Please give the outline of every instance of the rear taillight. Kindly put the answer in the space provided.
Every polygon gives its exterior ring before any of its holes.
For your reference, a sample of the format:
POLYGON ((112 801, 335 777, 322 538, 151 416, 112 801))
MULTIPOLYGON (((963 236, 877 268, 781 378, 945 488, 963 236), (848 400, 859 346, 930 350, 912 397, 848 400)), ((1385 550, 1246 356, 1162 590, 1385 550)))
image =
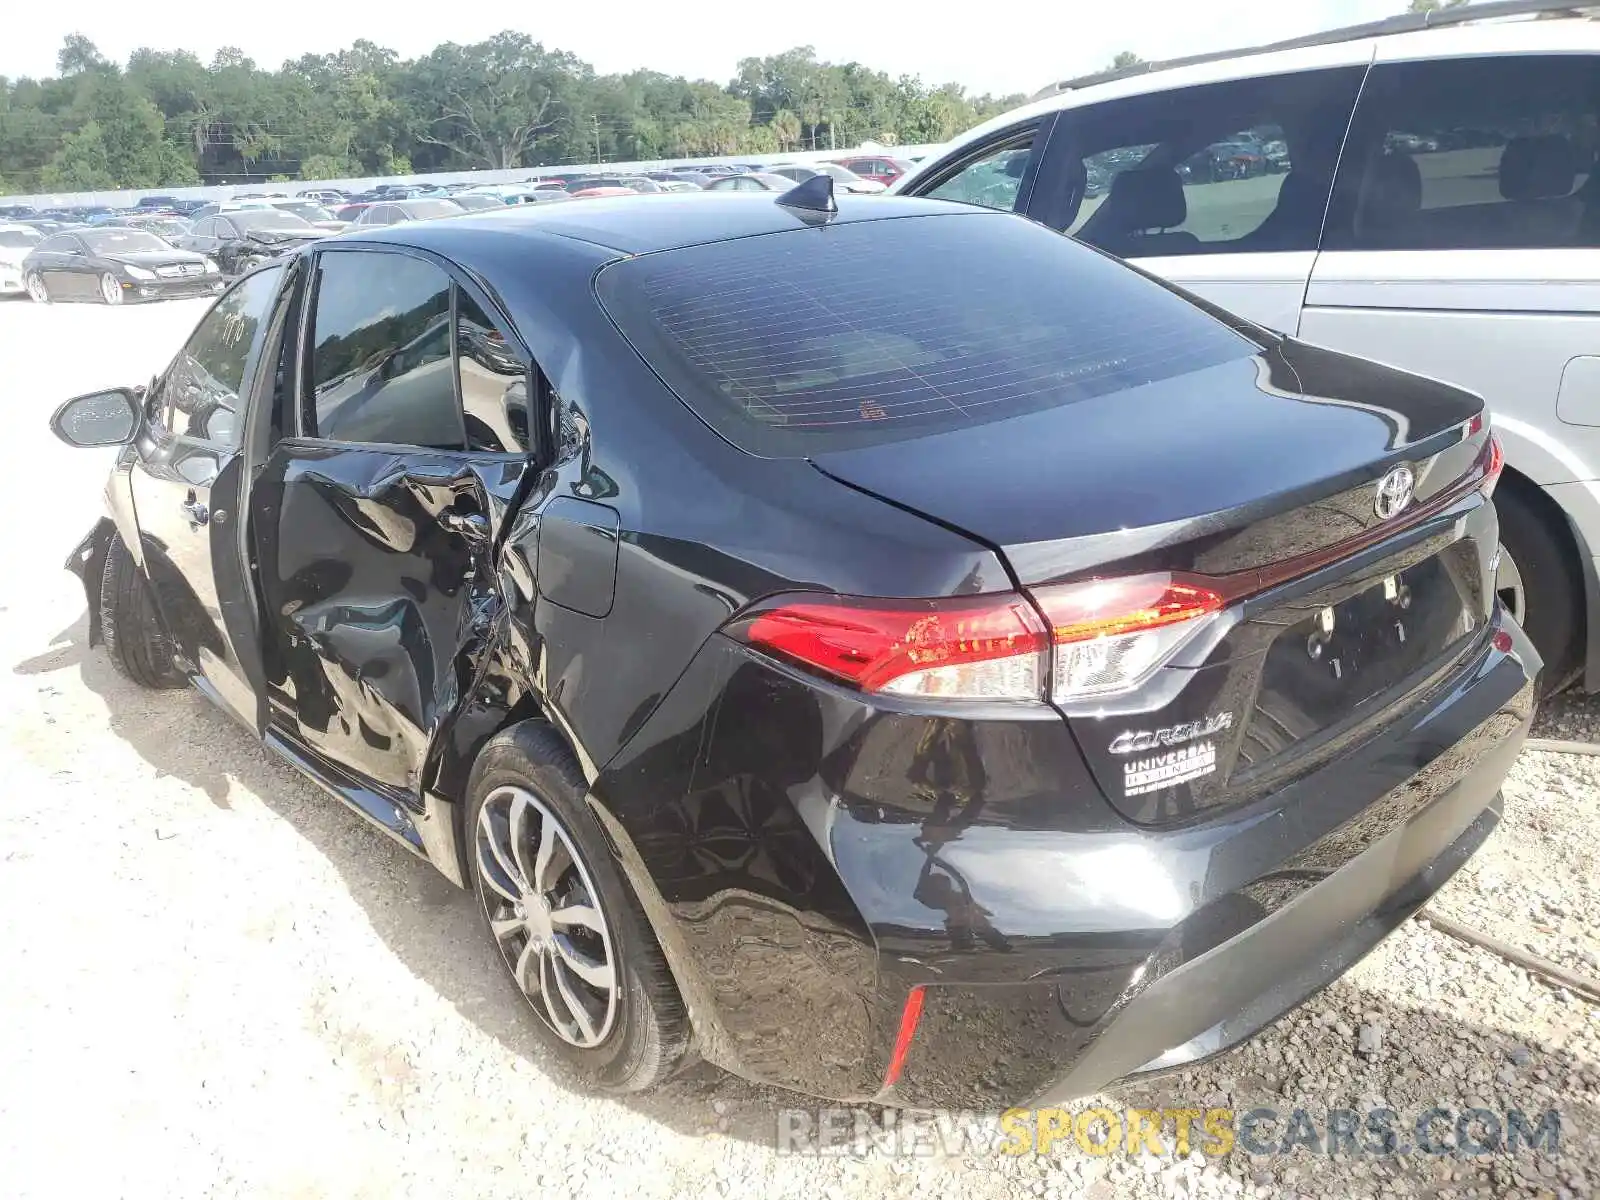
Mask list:
POLYGON ((1136 688, 1166 662, 1224 607, 1223 597, 1215 591, 1162 574, 1121 579, 1099 580, 1038 590, 1037 598, 1050 624, 1054 650, 1051 677, 1051 697, 1057 704, 1107 696, 1136 688))
POLYGON ((1220 594, 1164 574, 1098 581, 1040 589, 1036 596, 1049 624, 1042 622, 1033 604, 1014 594, 931 601, 894 601, 832 596, 784 597, 734 622, 728 632, 767 652, 869 692, 930 699, 1071 702, 1123 692, 1139 686, 1224 606, 1220 594))
POLYGON ((1505 465, 1504 451, 1497 435, 1491 432, 1481 457, 1483 468, 1483 476, 1480 487, 1486 497, 1492 497, 1505 465))
POLYGON ((730 631, 753 645, 867 691, 926 698, 1040 700, 1044 693, 1042 661, 1047 635, 1035 610, 1018 595, 1005 594, 949 600, 877 600, 830 596, 788 598, 736 623, 730 631))

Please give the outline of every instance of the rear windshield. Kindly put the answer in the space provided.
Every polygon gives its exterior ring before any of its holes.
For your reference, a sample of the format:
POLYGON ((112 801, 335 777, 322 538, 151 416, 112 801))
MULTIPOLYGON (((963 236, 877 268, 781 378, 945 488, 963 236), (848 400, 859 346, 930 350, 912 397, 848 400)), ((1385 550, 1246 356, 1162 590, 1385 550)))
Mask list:
POLYGON ((1017 216, 974 213, 852 222, 718 242, 628 259, 603 269, 597 281, 599 298, 626 337, 686 404, 736 446, 766 457, 794 457, 966 428, 1154 382, 1254 354, 1260 347, 1168 290, 1115 262, 1017 216))

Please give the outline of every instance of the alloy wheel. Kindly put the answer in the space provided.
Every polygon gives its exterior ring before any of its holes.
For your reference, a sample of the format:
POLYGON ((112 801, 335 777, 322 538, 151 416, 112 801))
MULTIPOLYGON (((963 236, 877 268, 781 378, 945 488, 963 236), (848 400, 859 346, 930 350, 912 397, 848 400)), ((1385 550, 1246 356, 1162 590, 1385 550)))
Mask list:
POLYGON ((1526 609, 1526 592, 1522 574, 1515 560, 1502 544, 1499 555, 1499 564, 1496 571, 1495 588, 1502 605, 1519 625, 1525 625, 1526 609))
POLYGON ((47 286, 41 277, 36 273, 30 273, 25 280, 26 289, 33 300, 38 303, 49 303, 51 299, 47 286))
POLYGON ((100 281, 100 292, 102 300, 109 305, 119 304, 123 301, 122 289, 115 276, 108 272, 102 275, 100 281))
POLYGON ((495 789, 481 806, 474 837, 479 894, 495 940, 518 986, 539 1017, 563 1040, 584 1050, 600 1045, 609 1034, 617 1018, 618 982, 611 931, 589 873, 561 821, 538 797, 523 788, 508 786, 495 789))

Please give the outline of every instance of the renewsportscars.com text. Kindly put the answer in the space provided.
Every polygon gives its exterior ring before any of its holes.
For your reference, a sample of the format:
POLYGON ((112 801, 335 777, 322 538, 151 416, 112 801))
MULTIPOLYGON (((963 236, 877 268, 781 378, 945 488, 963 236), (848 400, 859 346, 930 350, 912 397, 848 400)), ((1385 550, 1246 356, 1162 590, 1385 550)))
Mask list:
POLYGON ((916 1156, 1115 1154, 1184 1158, 1196 1151, 1217 1158, 1237 1151, 1252 1155, 1325 1154, 1388 1156, 1419 1154, 1467 1157, 1538 1150, 1552 1157, 1560 1155, 1561 1115, 1556 1109, 1536 1113, 1440 1105, 1406 1113, 1382 1107, 1367 1110, 1188 1107, 1009 1110, 999 1114, 962 1110, 923 1112, 848 1108, 786 1109, 777 1114, 778 1153, 829 1156, 916 1156))

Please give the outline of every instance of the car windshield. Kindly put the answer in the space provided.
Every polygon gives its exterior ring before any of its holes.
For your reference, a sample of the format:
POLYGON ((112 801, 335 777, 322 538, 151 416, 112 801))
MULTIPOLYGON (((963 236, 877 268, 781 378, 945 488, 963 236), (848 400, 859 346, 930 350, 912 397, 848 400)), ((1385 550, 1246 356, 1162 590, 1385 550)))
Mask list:
POLYGON ((154 234, 142 230, 130 229, 101 229, 90 231, 84 231, 79 235, 92 253, 117 253, 133 251, 155 251, 171 249, 168 245, 154 234))
POLYGON ((0 247, 15 248, 30 248, 38 244, 41 240, 40 235, 29 230, 0 230, 0 247))
POLYGON ((455 196, 454 201, 458 206, 468 209, 487 209, 505 206, 505 202, 499 197, 485 194, 472 194, 455 196))
POLYGON ((237 211, 226 214, 228 219, 242 230, 251 231, 271 229, 303 231, 315 228, 310 223, 294 213, 270 209, 259 210, 254 209, 237 211))
POLYGON ((1166 379, 1257 353, 1258 345, 1172 292, 1111 260, 1014 217, 976 213, 839 224, 817 239, 805 232, 727 240, 628 259, 606 268, 598 277, 598 297, 630 341, 685 403, 735 445, 766 457, 790 457, 964 429, 1166 379))
POLYGON ((418 199, 404 202, 402 208, 411 219, 425 219, 456 214, 464 211, 460 205, 449 199, 418 199))
POLYGON ((850 183, 861 182, 861 177, 846 168, 833 164, 819 164, 817 169, 831 176, 841 182, 850 183))

